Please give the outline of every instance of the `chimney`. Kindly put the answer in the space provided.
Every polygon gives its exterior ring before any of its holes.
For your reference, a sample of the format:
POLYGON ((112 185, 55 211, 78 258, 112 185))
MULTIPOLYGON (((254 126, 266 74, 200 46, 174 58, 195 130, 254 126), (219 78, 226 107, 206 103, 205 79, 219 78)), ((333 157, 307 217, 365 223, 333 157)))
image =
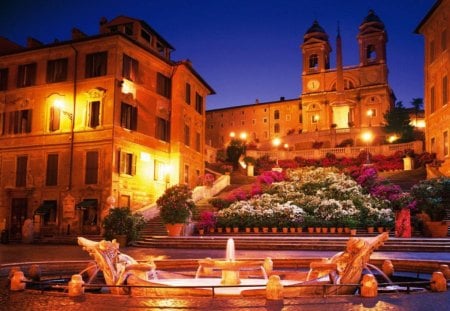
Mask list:
POLYGON ((87 35, 83 32, 77 28, 73 28, 72 31, 72 40, 77 40, 87 37, 87 35))
POLYGON ((27 40, 27 46, 28 48, 32 48, 39 47, 43 45, 43 43, 36 39, 31 37, 28 37, 27 40))
POLYGON ((284 95, 283 97, 282 95, 280 98, 280 101, 284 101, 285 99, 284 95))

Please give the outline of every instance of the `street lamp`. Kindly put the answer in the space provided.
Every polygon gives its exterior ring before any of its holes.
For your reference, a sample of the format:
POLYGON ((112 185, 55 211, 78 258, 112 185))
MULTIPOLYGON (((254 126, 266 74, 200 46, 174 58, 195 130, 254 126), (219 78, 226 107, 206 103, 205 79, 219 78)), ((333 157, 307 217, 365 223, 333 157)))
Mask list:
POLYGON ((276 167, 278 167, 278 147, 279 147, 281 143, 281 139, 277 137, 272 140, 272 143, 276 150, 276 167))
POLYGON ((320 117, 319 115, 314 115, 313 119, 316 127, 315 130, 316 131, 318 131, 318 124, 320 117))
POLYGON ((361 135, 362 140, 366 143, 366 153, 367 157, 366 160, 366 164, 370 164, 369 147, 369 145, 373 139, 373 133, 370 131, 369 131, 362 133, 362 137, 361 135))
POLYGON ((371 127, 371 121, 374 114, 374 113, 373 109, 369 109, 367 112, 367 115, 369 119, 369 127, 371 127))

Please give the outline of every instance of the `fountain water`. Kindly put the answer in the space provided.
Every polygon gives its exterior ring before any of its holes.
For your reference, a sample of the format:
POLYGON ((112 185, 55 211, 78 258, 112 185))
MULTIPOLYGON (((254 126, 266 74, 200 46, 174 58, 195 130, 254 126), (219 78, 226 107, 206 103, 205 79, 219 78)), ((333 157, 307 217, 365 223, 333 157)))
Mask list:
POLYGON ((234 240, 233 238, 229 238, 227 241, 226 252, 226 257, 225 257, 227 261, 235 261, 235 247, 234 240))

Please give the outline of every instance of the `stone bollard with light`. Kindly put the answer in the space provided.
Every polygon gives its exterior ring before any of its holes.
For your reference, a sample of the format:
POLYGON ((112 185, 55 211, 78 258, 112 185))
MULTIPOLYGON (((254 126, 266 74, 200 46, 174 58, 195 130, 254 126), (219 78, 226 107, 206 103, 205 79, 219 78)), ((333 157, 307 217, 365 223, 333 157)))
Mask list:
POLYGON ((70 297, 74 297, 83 295, 84 293, 84 286, 83 288, 84 282, 81 275, 79 274, 75 274, 71 276, 71 281, 69 281, 68 288, 68 294, 70 297))
POLYGON ((439 267, 439 271, 443 273, 444 277, 448 280, 450 280, 450 270, 448 266, 449 265, 443 264, 442 263, 439 267))
POLYGON ((267 310, 280 310, 283 308, 284 302, 283 300, 284 296, 284 288, 278 275, 271 275, 266 286, 266 306, 267 310))
POLYGON ((41 275, 41 269, 39 265, 35 264, 31 265, 28 271, 29 278, 33 281, 40 281, 41 275))
POLYGON ((391 277, 394 273, 394 267, 391 261, 392 260, 385 260, 382 265, 382 270, 385 275, 389 277, 391 277))
POLYGON ((445 292, 447 289, 447 281, 442 272, 438 271, 434 272, 433 272, 431 279, 431 283, 430 286, 432 291, 435 292, 445 292))
POLYGON ((26 287, 26 283, 23 281, 26 281, 26 279, 23 272, 21 271, 15 271, 11 279, 10 284, 10 290, 13 291, 20 291, 25 289, 26 287))
POLYGON ((374 275, 370 274, 367 274, 363 276, 361 283, 361 297, 370 298, 377 297, 378 291, 378 283, 374 275))

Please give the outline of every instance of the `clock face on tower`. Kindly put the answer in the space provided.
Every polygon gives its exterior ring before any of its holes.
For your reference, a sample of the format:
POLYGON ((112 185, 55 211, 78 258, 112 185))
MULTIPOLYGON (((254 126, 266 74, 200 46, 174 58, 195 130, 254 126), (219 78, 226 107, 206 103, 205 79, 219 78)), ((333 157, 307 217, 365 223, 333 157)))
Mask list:
POLYGON ((307 88, 312 91, 314 91, 318 89, 320 85, 320 82, 319 81, 315 79, 310 79, 312 80, 309 80, 307 84, 307 88))

